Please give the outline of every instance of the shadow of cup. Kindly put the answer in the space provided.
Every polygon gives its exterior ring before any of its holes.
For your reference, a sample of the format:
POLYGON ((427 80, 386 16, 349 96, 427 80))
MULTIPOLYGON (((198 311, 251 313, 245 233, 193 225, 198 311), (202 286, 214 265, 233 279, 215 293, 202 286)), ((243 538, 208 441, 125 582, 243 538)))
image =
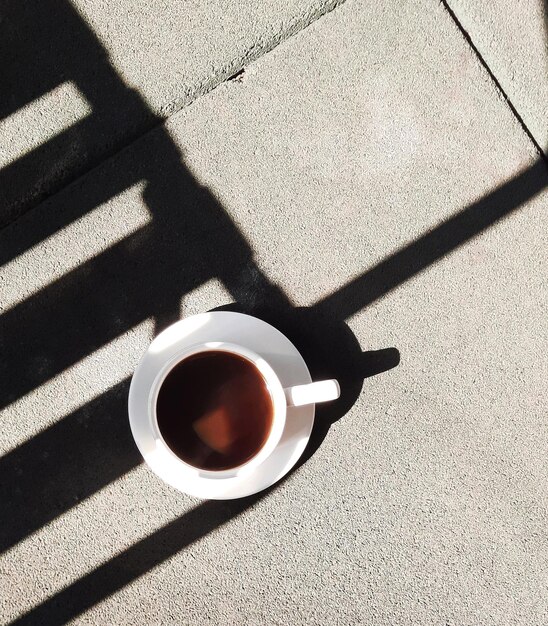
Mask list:
POLYGON ((300 467, 313 455, 323 442, 331 426, 348 412, 358 399, 365 379, 396 367, 400 361, 400 353, 395 347, 364 352, 353 332, 345 322, 334 318, 319 308, 271 309, 266 307, 254 308, 234 303, 213 309, 217 311, 231 311, 253 315, 269 323, 288 337, 300 352, 308 366, 313 380, 335 379, 339 382, 341 393, 337 400, 317 405, 314 428, 308 445, 296 468, 300 467))

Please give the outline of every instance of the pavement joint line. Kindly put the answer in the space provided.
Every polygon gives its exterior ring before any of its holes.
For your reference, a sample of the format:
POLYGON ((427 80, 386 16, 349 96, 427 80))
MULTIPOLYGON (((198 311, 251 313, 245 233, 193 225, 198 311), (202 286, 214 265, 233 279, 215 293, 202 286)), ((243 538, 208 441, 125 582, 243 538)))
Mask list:
POLYGON ((344 4, 348 0, 330 0, 323 5, 306 13, 293 22, 284 30, 278 32, 266 42, 252 45, 239 57, 229 62, 224 66, 212 77, 196 88, 195 92, 183 96, 163 106, 161 115, 151 114, 148 124, 144 123, 140 132, 130 134, 126 141, 110 150, 106 149, 101 158, 90 163, 84 171, 73 177, 68 176, 58 187, 54 187, 50 192, 40 197, 35 203, 30 202, 27 208, 13 219, 0 227, 1 232, 44 203, 71 186, 111 159, 125 151, 138 141, 166 123, 170 119, 202 97, 207 95, 226 82, 240 81, 247 67, 272 51, 280 45, 307 28, 321 18, 344 4))
POLYGON ((449 4, 448 0, 439 0, 453 21, 487 73, 498 91, 532 144, 534 145, 535 149, 542 160, 548 165, 548 157, 531 132, 494 73, 474 42, 471 36, 465 28, 449 4))
POLYGON ((345 3, 348 0, 330 0, 320 7, 313 8, 297 19, 289 23, 286 28, 264 42, 260 41, 251 45, 239 58, 229 62, 214 76, 198 87, 194 94, 186 95, 167 104, 162 107, 165 114, 161 119, 165 121, 203 96, 209 93, 222 84, 233 80, 244 72, 246 67, 255 62, 294 36, 310 26, 319 19, 345 3))

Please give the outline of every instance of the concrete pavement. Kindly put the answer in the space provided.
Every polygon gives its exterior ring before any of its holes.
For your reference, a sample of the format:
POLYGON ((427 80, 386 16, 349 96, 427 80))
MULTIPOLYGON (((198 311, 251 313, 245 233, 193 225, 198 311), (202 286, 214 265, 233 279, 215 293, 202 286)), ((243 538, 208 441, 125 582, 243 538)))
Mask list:
POLYGON ((33 0, 24 3, 10 0, 4 3, 0 25, 0 56, 3 60, 2 93, 0 100, 0 136, 11 139, 0 144, 0 166, 4 168, 0 176, 0 226, 16 218, 45 197, 75 179, 196 98, 209 91, 284 40, 339 4, 343 0, 270 0, 257 4, 241 1, 217 2, 134 2, 128 5, 103 1, 33 0))
POLYGON ((520 0, 509 3, 503 1, 487 2, 476 2, 468 0, 449 0, 447 2, 494 74, 497 80, 536 141, 543 151, 548 154, 548 62, 548 4, 543 0, 520 0))
POLYGON ((386 6, 350 0, 248 66, 241 80, 225 82, 1 231, 2 428, 0 432, 1 547, 0 614, 4 623, 26 614, 20 623, 135 624, 545 624, 547 619, 546 557, 548 427, 545 419, 546 341, 546 165, 443 6, 431 0, 386 6), (278 319, 309 359, 316 374, 336 374, 344 385, 341 403, 320 413, 310 458, 284 482, 259 497, 231 503, 203 503, 164 487, 141 463, 130 436, 125 408, 128 378, 154 333, 176 318, 236 301, 245 309, 278 319))

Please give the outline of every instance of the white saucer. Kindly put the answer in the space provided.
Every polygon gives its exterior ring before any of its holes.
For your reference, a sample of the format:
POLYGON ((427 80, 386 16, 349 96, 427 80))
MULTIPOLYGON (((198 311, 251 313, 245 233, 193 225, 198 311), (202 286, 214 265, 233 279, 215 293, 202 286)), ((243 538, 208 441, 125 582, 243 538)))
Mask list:
POLYGON ((266 489, 287 474, 302 454, 310 437, 314 421, 315 405, 288 408, 285 427, 279 444, 271 455, 249 475, 222 479, 214 479, 197 476, 191 479, 168 472, 165 465, 156 461, 156 444, 148 413, 150 391, 160 369, 181 350, 194 344, 213 341, 229 342, 244 346, 264 357, 277 374, 284 388, 312 382, 310 373, 301 355, 285 335, 267 323, 252 316, 230 312, 211 312, 190 317, 174 324, 161 333, 151 344, 139 363, 132 379, 128 404, 131 429, 137 445, 147 464, 160 478, 180 491, 196 497, 211 499, 233 499, 247 496, 266 489))

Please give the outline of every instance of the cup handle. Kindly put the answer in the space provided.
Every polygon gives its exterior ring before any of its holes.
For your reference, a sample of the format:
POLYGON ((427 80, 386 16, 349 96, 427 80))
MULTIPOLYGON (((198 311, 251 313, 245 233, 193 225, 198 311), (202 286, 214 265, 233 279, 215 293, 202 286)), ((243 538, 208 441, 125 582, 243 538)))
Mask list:
POLYGON ((340 397, 340 387, 337 380, 333 379, 329 380, 321 381, 285 388, 284 391, 288 407, 305 405, 334 400, 340 397))

